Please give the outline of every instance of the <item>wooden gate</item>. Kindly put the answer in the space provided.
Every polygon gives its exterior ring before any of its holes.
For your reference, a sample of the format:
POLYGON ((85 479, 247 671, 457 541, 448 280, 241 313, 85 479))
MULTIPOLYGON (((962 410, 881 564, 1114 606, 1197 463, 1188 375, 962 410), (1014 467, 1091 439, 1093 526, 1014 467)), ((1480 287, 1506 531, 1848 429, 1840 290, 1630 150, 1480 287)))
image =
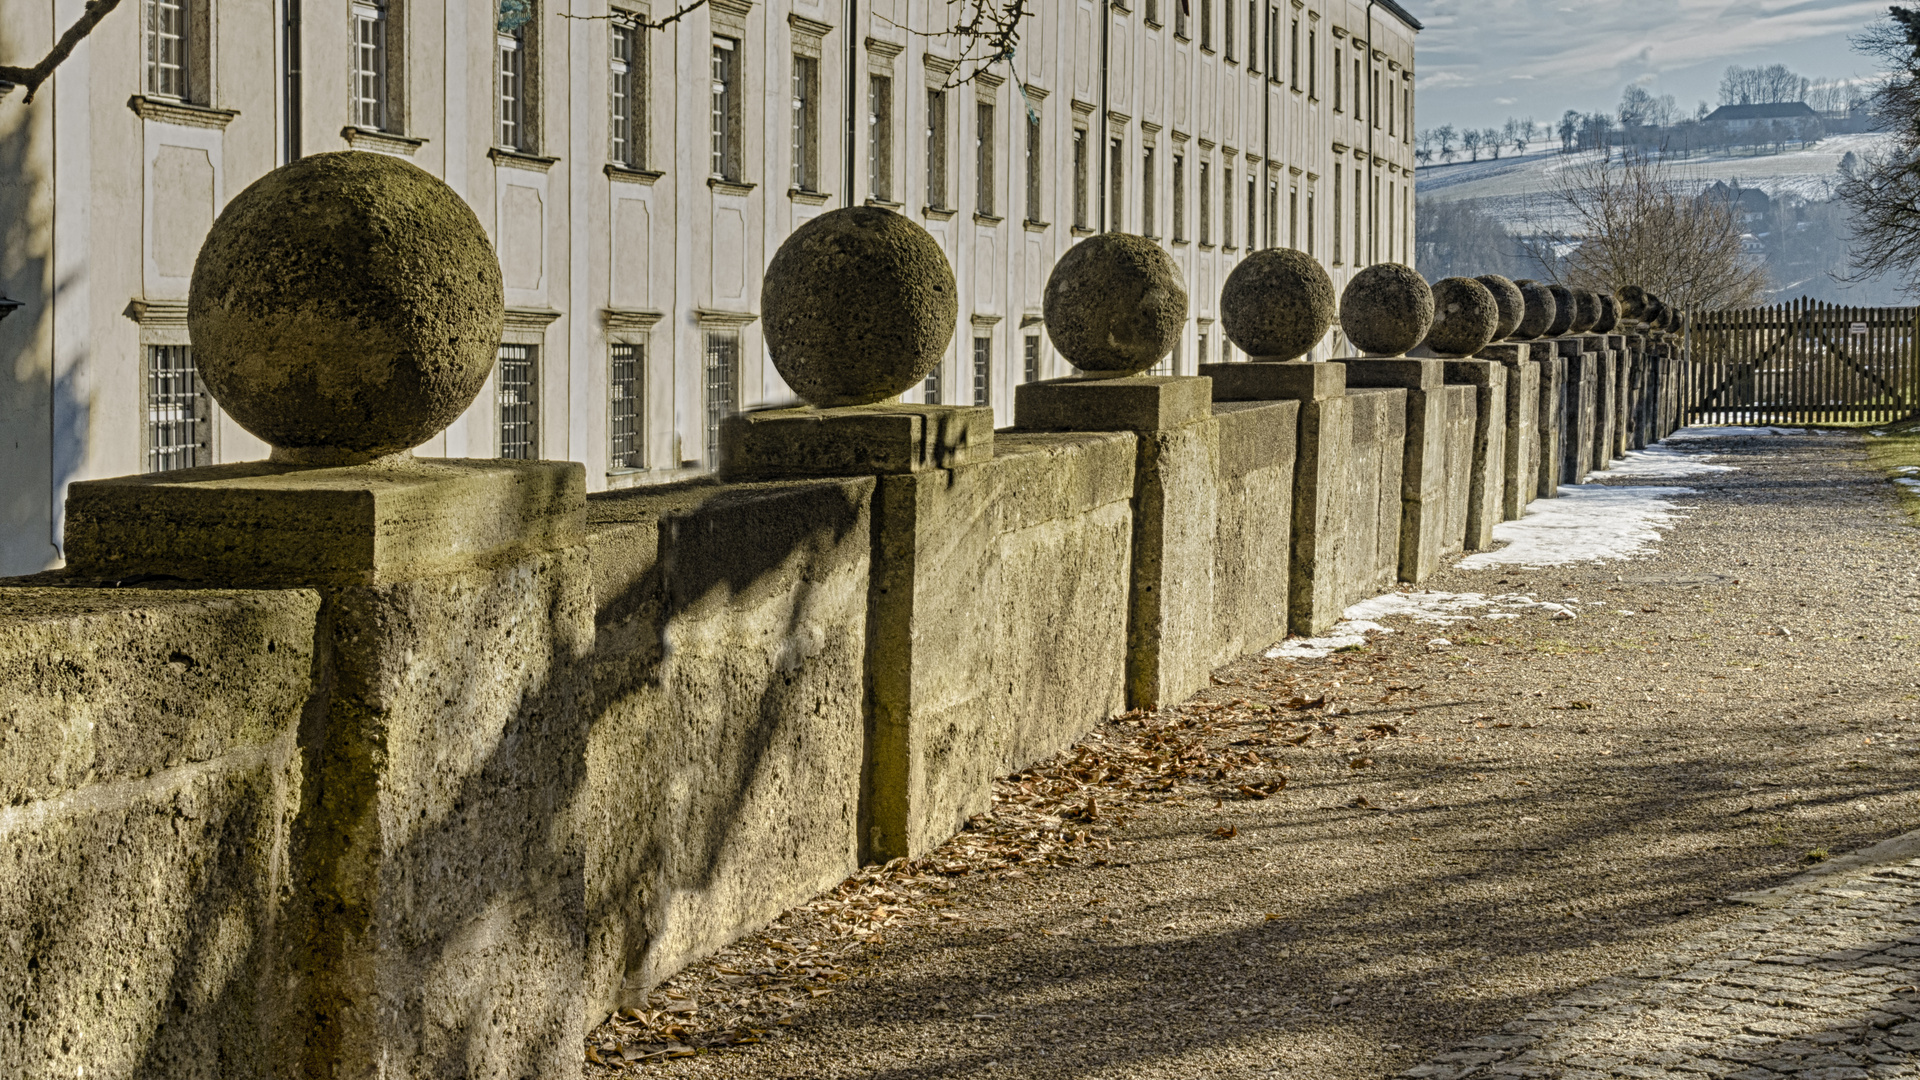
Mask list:
POLYGON ((1834 424, 1887 422, 1920 412, 1920 308, 1853 308, 1803 299, 1774 307, 1703 312, 1692 319, 1690 348, 1692 363, 1687 366, 1682 400, 1688 403, 1686 422, 1720 424, 1834 424))

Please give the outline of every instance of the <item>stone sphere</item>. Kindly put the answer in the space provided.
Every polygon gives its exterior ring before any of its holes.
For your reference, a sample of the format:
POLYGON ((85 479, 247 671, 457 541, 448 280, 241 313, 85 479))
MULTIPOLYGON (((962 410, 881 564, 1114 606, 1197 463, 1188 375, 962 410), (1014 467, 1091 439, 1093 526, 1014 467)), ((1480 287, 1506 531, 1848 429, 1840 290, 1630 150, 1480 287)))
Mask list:
POLYGON ((1622 316, 1629 321, 1640 321, 1644 316, 1648 298, 1646 291, 1640 285, 1628 285, 1620 288, 1617 292, 1622 316))
POLYGON ((1545 334, 1557 317, 1557 303, 1550 289, 1545 285, 1532 279, 1522 279, 1514 283, 1520 289, 1524 302, 1524 313, 1520 324, 1510 336, 1523 340, 1535 339, 1545 334))
POLYGON ((1512 336, 1525 315, 1525 298, 1521 290, 1512 280, 1498 274, 1487 274, 1474 279, 1489 290, 1495 301, 1498 313, 1497 322, 1492 341, 1500 341, 1512 336))
POLYGON ((903 215, 881 207, 856 206, 826 212, 804 223, 781 244, 765 271, 762 289, 763 332, 772 362, 790 388, 809 404, 822 407, 858 406, 889 400, 918 384, 939 363, 954 335, 958 314, 957 284, 943 250, 927 231, 903 215))
POLYGON ((1570 289, 1564 286, 1555 284, 1547 286, 1555 299, 1556 313, 1552 323, 1545 332, 1546 336, 1557 337, 1568 333, 1577 315, 1577 300, 1570 289))
POLYGON ((1573 332, 1578 333, 1592 333, 1600 320, 1602 313, 1600 294, 1594 290, 1584 289, 1574 289, 1577 306, 1573 332))
POLYGON ((1318 260, 1292 248, 1271 248, 1255 252, 1239 262, 1229 274, 1223 286, 1220 299, 1222 327, 1229 339, 1250 357, 1268 360, 1292 360, 1307 353, 1328 332, 1336 311, 1336 297, 1332 281, 1318 260))
POLYGON ((1342 327, 1352 346, 1371 356, 1399 356, 1425 339, 1434 314, 1434 296, 1424 279, 1412 268, 1399 264, 1385 263, 1372 265, 1356 274, 1343 292, 1340 310, 1342 327))
POLYGON ((1660 329, 1665 316, 1666 308, 1663 302, 1656 297, 1649 295, 1642 313, 1642 319, 1651 329, 1660 329))
POLYGON ((1073 245, 1056 263, 1043 294, 1043 314, 1049 338, 1064 357, 1084 373, 1102 378, 1134 375, 1155 365, 1172 351, 1187 320, 1189 299, 1178 267, 1160 245, 1143 237, 1118 232, 1095 235, 1073 245))
POLYGON ((347 151, 312 155, 273 170, 241 191, 215 220, 197 257, 190 285, 188 320, 197 365, 212 395, 236 422, 274 447, 273 460, 301 464, 352 464, 411 449, 441 431, 471 404, 494 365, 504 320, 501 270, 485 231, 469 206, 448 185, 407 161, 384 154, 347 151))
POLYGON ((1613 294, 1601 293, 1598 297, 1601 309, 1600 317, 1593 327, 1591 332, 1605 334, 1614 330, 1619 321, 1619 310, 1617 302, 1613 294))
POLYGON ((1492 340, 1499 321, 1498 304, 1492 292, 1476 280, 1462 277, 1449 277, 1434 283, 1431 287, 1434 309, 1433 320, 1424 343, 1437 355, 1449 357, 1465 357, 1475 355, 1492 340))

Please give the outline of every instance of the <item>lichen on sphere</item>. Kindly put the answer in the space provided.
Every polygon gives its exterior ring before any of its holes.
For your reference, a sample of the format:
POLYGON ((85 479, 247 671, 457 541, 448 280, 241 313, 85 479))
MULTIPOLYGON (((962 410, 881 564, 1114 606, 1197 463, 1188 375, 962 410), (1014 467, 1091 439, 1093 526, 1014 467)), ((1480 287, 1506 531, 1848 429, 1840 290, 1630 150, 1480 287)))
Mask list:
POLYGON ((1499 321, 1498 305, 1491 291, 1475 279, 1449 276, 1431 285, 1434 314, 1425 342, 1434 353, 1446 357, 1468 357, 1478 352, 1492 340, 1499 321))
POLYGON ((1495 300, 1498 316, 1492 341, 1501 341, 1513 335, 1525 315, 1525 298, 1521 290, 1512 280, 1497 274, 1485 274, 1474 279, 1487 289, 1495 300))
POLYGON ((1520 340, 1532 340, 1540 337, 1550 329, 1557 317, 1557 302, 1550 288, 1546 285, 1532 279, 1520 279, 1514 283, 1521 291, 1524 303, 1524 313, 1520 323, 1511 336, 1520 340))
POLYGON ((1601 315, 1601 308, 1597 292, 1586 289, 1574 289, 1575 313, 1569 331, 1576 334, 1584 334, 1592 332, 1601 315))
POLYGON ((1639 321, 1644 316, 1649 298, 1644 288, 1636 284, 1630 284, 1621 287, 1616 293, 1623 318, 1630 321, 1639 321))
POLYGON ((1568 333, 1578 313, 1577 299, 1569 288, 1558 284, 1548 285, 1556 304, 1556 312, 1552 323, 1545 332, 1548 337, 1558 337, 1568 333))
POLYGON ((938 243, 919 225, 888 208, 859 206, 838 209, 817 216, 796 229, 778 248, 764 275, 762 293, 763 332, 773 364, 790 387, 809 404, 824 407, 867 405, 891 399, 922 381, 939 362, 953 336, 959 311, 954 273, 938 243))
POLYGON ((1340 310, 1342 328, 1352 345, 1367 355, 1389 357, 1402 355, 1425 339, 1434 314, 1434 296, 1424 279, 1413 269, 1402 264, 1384 263, 1370 266, 1355 275, 1342 294, 1340 310))
POLYGON ((1605 334, 1614 330, 1619 321, 1619 309, 1615 297, 1609 293, 1599 293, 1600 315, 1599 319, 1592 328, 1592 333, 1605 334))
POLYGON ((353 464, 409 450, 441 431, 470 405, 493 368, 504 320, 501 272, 493 247, 472 209, 446 184, 409 162, 388 155, 344 150, 305 157, 266 174, 237 195, 215 220, 196 259, 189 292, 188 320, 197 366, 212 395, 238 424, 273 446, 274 461, 320 465, 353 464))
POLYGON ((1222 328, 1230 340, 1251 358, 1286 361, 1304 355, 1327 334, 1336 312, 1336 296, 1332 281, 1317 259, 1290 248, 1268 248, 1249 255, 1233 268, 1223 285, 1220 299, 1222 328))
POLYGON ((1160 245, 1137 235, 1109 232, 1084 239, 1070 247, 1053 268, 1043 293, 1043 316, 1050 341, 1065 358, 1086 375, 1103 378, 1131 376, 1152 367, 1173 350, 1187 319, 1189 298, 1178 267, 1160 245))

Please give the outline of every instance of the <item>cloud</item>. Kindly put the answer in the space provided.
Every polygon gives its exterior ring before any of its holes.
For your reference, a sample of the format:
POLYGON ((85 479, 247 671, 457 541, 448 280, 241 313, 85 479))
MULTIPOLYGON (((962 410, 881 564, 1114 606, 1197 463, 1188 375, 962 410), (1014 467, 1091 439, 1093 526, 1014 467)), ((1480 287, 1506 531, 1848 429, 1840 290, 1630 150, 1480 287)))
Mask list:
POLYGON ((1499 97, 1493 99, 1493 103, 1499 105, 1512 105, 1517 103, 1518 99, 1507 97, 1499 97))

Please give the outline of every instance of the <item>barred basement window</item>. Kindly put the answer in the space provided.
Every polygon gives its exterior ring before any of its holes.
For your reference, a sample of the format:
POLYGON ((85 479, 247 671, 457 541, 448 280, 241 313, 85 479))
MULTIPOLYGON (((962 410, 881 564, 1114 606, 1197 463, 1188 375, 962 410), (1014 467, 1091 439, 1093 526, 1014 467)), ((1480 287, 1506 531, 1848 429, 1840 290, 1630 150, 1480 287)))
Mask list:
POLYGON ((1034 382, 1039 380, 1041 367, 1041 340, 1038 334, 1028 334, 1024 340, 1024 359, 1023 382, 1034 382))
POLYGON ((179 345, 147 346, 147 472, 159 472, 212 464, 209 448, 211 400, 199 381, 189 346, 179 345))
POLYGON ((611 136, 610 157, 613 162, 628 168, 641 169, 645 167, 645 85, 644 40, 633 17, 621 13, 612 23, 610 69, 610 124, 611 136))
POLYGON ((640 413, 643 384, 644 348, 634 344, 616 343, 611 346, 609 366, 609 400, 608 404, 609 470, 644 468, 643 431, 640 413))
POLYGON ((737 395, 740 343, 739 332, 714 330, 706 332, 704 390, 706 461, 709 468, 717 468, 719 456, 719 437, 721 421, 737 411, 737 395))
POLYGON ((537 402, 538 367, 536 346, 509 344, 499 346, 496 393, 500 458, 530 460, 538 457, 537 402))
POLYGON ((351 56, 352 72, 352 123, 357 127, 379 131, 387 128, 387 10, 380 4, 354 3, 351 8, 354 37, 351 56))
POLYGON ((936 365, 923 382, 923 404, 941 404, 941 380, 944 363, 936 365))
POLYGON ((973 405, 978 406, 991 406, 991 338, 986 336, 975 336, 973 343, 973 405))
POLYGON ((185 99, 188 95, 189 0, 145 0, 145 43, 146 91, 153 95, 185 99))

